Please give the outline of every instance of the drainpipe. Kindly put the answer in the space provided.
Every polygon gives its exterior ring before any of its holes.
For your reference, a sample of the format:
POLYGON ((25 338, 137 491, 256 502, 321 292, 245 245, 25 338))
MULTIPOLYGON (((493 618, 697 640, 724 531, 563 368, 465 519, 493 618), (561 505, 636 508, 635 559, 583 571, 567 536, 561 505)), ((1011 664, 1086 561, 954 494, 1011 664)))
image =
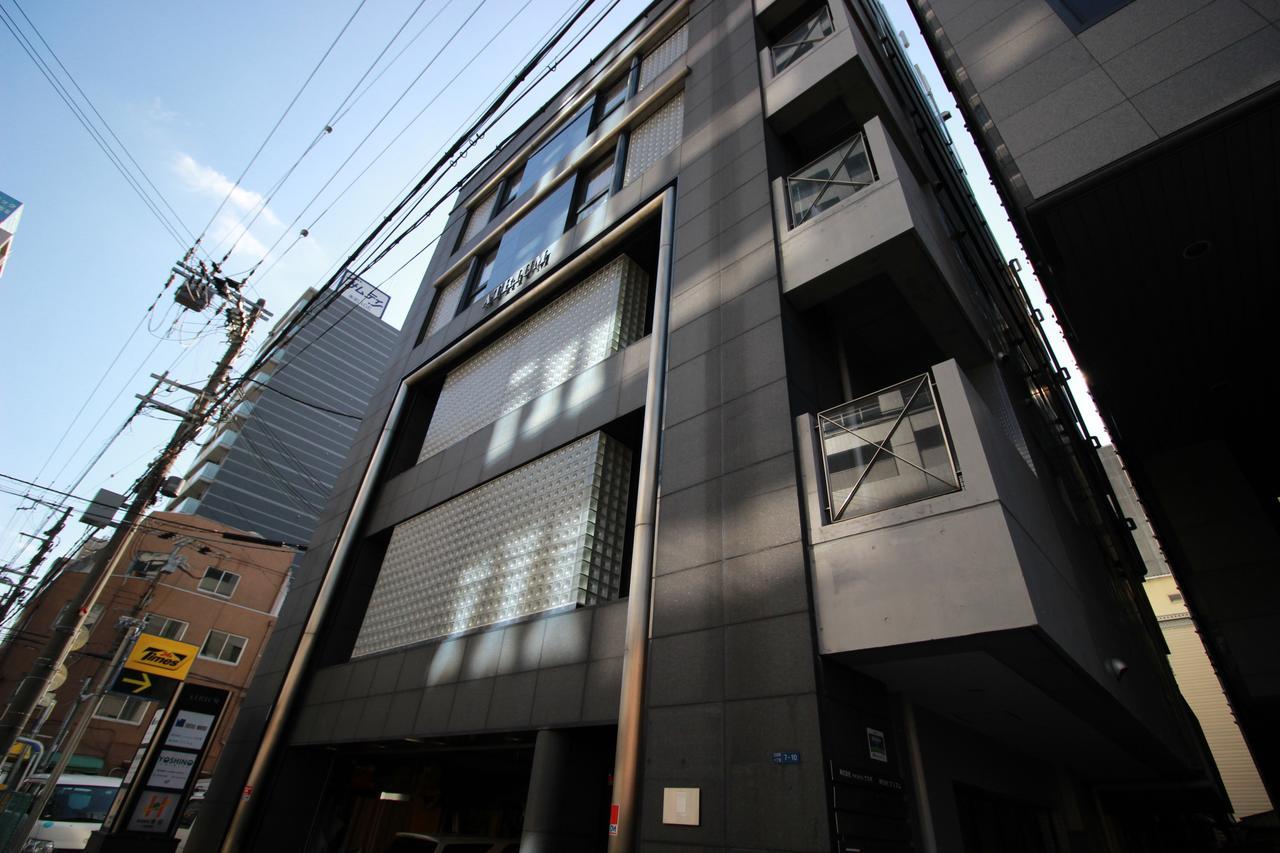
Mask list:
POLYGON ((642 432, 636 514, 620 699, 608 851, 612 853, 629 853, 635 848, 638 784, 647 654, 649 644, 652 601, 651 589, 654 562, 668 346, 672 265, 672 246, 675 218, 675 189, 669 186, 663 193, 658 259, 645 411, 642 432))
MULTIPOLYGON (((647 636, 649 575, 652 570, 652 521, 656 504, 657 451, 653 443, 660 439, 660 429, 654 427, 655 437, 650 438, 650 413, 659 410, 665 388, 666 336, 671 264, 671 236, 674 229, 674 188, 641 205, 617 223, 613 230, 585 251, 536 282, 432 360, 401 381, 338 540, 331 555, 302 634, 271 711, 244 786, 249 795, 238 799, 220 848, 223 853, 237 853, 242 849, 250 822, 252 795, 263 783, 283 737, 285 723, 295 703, 313 651, 318 632, 327 615, 362 522, 371 503, 377 480, 388 454, 411 387, 466 354, 490 333, 500 317, 516 311, 583 269, 619 243, 638 224, 660 207, 662 214, 656 306, 644 435, 642 447, 641 502, 645 493, 644 460, 649 457, 652 469, 650 510, 642 514, 642 504, 637 505, 637 534, 643 517, 649 529, 644 583, 644 619, 641 628, 647 636), (654 372, 655 352, 660 345, 662 371, 654 372), (654 392, 655 374, 660 387, 654 392)), ((636 595, 636 570, 641 538, 638 534, 633 554, 632 609, 636 595)), ((626 691, 628 653, 624 658, 624 696, 626 691)), ((627 637, 630 649, 631 617, 629 612, 627 637)), ((643 647, 639 675, 643 681, 643 647)))

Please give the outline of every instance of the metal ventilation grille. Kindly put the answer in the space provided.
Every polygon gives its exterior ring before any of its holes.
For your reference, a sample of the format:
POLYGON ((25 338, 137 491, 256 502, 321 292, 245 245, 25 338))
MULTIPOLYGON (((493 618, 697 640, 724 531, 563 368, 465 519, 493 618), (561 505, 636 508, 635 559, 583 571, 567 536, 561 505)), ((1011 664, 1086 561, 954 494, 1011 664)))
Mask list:
POLYGON ((638 89, 642 91, 677 60, 687 52, 688 40, 688 23, 682 25, 642 59, 638 89))
POLYGON ((396 526, 352 654, 354 658, 560 607, 593 604, 618 597, 621 588, 631 467, 631 450, 599 431, 396 526))
POLYGON ((660 108, 634 130, 628 144, 624 186, 639 178, 649 167, 672 151, 683 139, 683 91, 660 108))
POLYGON ((491 192, 471 209, 459 247, 466 244, 486 226, 492 213, 496 196, 496 192, 491 192))
POLYGON ((425 337, 429 337, 445 325, 455 316, 465 283, 466 273, 462 273, 441 287, 440 295, 428 325, 425 337))
POLYGON ((424 460, 595 365, 643 334, 649 278, 629 257, 621 256, 450 372, 439 397, 418 461, 424 460))

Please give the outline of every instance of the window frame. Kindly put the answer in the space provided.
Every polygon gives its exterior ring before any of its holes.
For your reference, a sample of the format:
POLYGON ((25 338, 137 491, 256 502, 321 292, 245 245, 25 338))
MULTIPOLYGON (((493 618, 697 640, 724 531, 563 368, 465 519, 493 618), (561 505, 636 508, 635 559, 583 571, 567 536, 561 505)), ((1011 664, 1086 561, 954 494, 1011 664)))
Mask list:
POLYGON ((570 227, 583 221, 611 197, 614 191, 618 162, 618 147, 616 146, 606 155, 601 157, 579 171, 574 193, 574 201, 571 207, 570 227), (586 194, 590 185, 594 180, 607 176, 607 181, 590 198, 586 194))
POLYGON ((464 298, 460 299, 458 308, 455 315, 466 309, 475 303, 479 297, 488 291, 488 284, 501 242, 500 238, 498 242, 484 253, 473 256, 468 272, 464 298), (479 289, 482 285, 486 285, 483 289, 479 289), (487 269, 488 276, 484 277, 487 269))
POLYGON ((240 574, 213 566, 207 566, 204 574, 197 582, 197 591, 205 594, 228 600, 234 596, 241 578, 240 574), (215 584, 215 589, 205 589, 204 584, 209 578, 211 572, 215 572, 222 576, 215 584), (227 576, 234 578, 230 591, 225 594, 217 591, 227 576))
POLYGON ((95 705, 92 716, 94 719, 127 725, 139 726, 146 715, 145 711, 151 702, 132 696, 122 696, 111 693, 104 693, 95 705), (138 712, 135 719, 131 719, 120 717, 100 714, 101 705, 109 699, 120 701, 122 711, 128 708, 130 702, 138 703, 136 707, 138 712))
POLYGON ((596 93, 591 126, 592 131, 599 128, 604 121, 623 108, 632 96, 632 73, 629 68, 626 73, 619 77, 610 85, 601 87, 596 93), (610 99, 618 94, 622 96, 610 107, 610 99))
POLYGON ((181 642, 190 626, 189 622, 153 612, 148 614, 147 633, 157 636, 181 642), (180 632, 175 636, 169 636, 155 629, 158 620, 162 620, 166 628, 171 624, 177 624, 182 626, 180 632))
POLYGON ((793 26, 780 36, 778 41, 774 41, 769 44, 769 53, 772 72, 774 76, 782 74, 811 54, 817 46, 833 36, 835 32, 835 20, 829 5, 826 0, 822 0, 809 14, 802 18, 793 26), (791 58, 786 64, 779 68, 776 50, 780 43, 810 22, 825 15, 827 27, 821 38, 816 40, 804 40, 793 42, 792 47, 807 43, 809 46, 791 58))
POLYGON ((249 644, 249 638, 217 629, 210 629, 200 647, 197 658, 237 667, 242 661, 249 644), (214 632, 224 637, 219 653, 225 650, 229 640, 233 638, 244 641, 243 642, 234 661, 230 661, 218 656, 209 655, 205 653, 214 632))

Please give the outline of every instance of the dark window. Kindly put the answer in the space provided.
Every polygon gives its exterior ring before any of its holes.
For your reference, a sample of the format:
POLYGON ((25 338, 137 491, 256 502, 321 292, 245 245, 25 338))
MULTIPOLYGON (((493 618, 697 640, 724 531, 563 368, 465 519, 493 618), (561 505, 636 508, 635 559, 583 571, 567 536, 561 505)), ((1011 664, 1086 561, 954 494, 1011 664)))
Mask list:
POLYGON ((625 103, 629 88, 629 76, 624 76, 609 87, 601 91, 596 100, 596 116, 592 126, 598 126, 610 115, 616 111, 625 103))
POLYGON ((562 236, 567 225, 575 184, 574 180, 566 180, 554 191, 516 221, 504 234, 493 258, 492 268, 478 276, 471 292, 473 301, 486 290, 500 284, 521 267, 535 258, 562 236))
POLYGON ((54 792, 42 816, 44 820, 69 822, 100 823, 104 820, 119 790, 118 787, 60 783, 55 786, 54 792))
POLYGON ((1078 33, 1097 23, 1119 9, 1129 4, 1133 0, 1048 0, 1050 5, 1073 31, 1078 33))
POLYGON ((499 210, 503 208, 518 195, 521 190, 524 170, 522 166, 514 171, 504 179, 500 192, 500 196, 498 202, 495 206, 495 210, 499 210))
POLYGON ((579 181, 578 199, 575 205, 574 222, 581 222, 607 201, 613 182, 615 159, 615 154, 611 151, 608 155, 580 174, 579 181))
POLYGON ((560 130, 548 140, 528 158, 520 175, 509 181, 504 197, 505 204, 536 184, 550 169, 566 157, 586 136, 589 130, 592 109, 590 104, 581 110, 560 130))
POLYGON ((812 12, 796 26, 788 31, 771 46, 771 51, 775 74, 779 74, 814 48, 834 32, 833 22, 827 5, 823 3, 820 8, 812 12))
POLYGON ((496 249, 491 251, 477 262, 477 272, 474 280, 469 287, 469 302, 473 302, 485 293, 492 284, 492 272, 497 251, 496 249))

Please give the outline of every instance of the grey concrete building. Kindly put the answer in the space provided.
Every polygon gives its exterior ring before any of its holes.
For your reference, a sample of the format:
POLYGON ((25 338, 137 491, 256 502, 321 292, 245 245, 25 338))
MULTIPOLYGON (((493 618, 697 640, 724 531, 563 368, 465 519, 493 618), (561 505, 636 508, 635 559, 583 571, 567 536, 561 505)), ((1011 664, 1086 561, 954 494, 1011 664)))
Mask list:
POLYGON ((661 0, 646 12, 470 177, 461 194, 251 688, 187 850, 386 850, 397 832, 463 834, 518 843, 522 852, 606 850, 612 827, 643 851, 1062 851, 1197 848, 1197 813, 1221 808, 1198 730, 1177 694, 1156 622, 1141 592, 1142 563, 1015 271, 1000 255, 959 170, 945 130, 875 0, 661 0))
MULTIPOLYGON (((294 543, 308 543, 354 439, 359 422, 392 357, 399 331, 382 319, 388 297, 362 280, 348 276, 341 297, 307 308, 314 317, 251 378, 234 410, 224 419, 194 459, 170 510, 198 515, 255 532, 266 538, 294 543)), ((276 323, 270 343, 304 307, 310 294, 304 294, 276 323)))
POLYGON ((1147 508, 1272 797, 1280 794, 1280 550, 1280 463, 1264 449, 1274 436, 1268 390, 1275 386, 1272 367, 1280 244, 1280 5, 1264 0, 911 0, 916 13, 982 151, 1079 360, 1143 503, 1147 508))

